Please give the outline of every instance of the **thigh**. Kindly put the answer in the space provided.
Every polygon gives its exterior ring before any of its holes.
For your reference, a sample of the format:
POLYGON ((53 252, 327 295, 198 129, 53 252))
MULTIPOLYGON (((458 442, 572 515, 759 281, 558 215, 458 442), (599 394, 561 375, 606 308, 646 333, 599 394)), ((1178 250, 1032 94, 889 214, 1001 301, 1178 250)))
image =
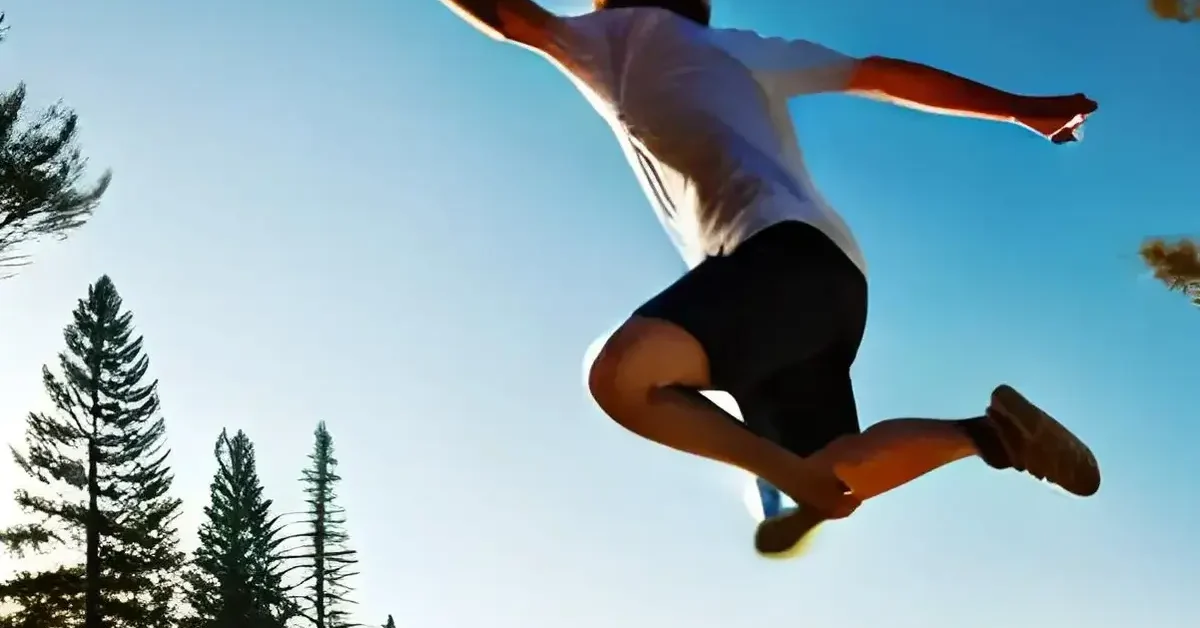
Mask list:
POLYGON ((747 427, 755 432, 770 439, 796 454, 808 457, 842 436, 862 433, 848 363, 838 352, 830 352, 782 369, 737 398, 747 427))
MULTIPOLYGON (((834 247, 824 236, 808 225, 793 223, 769 228, 748 240, 730 256, 708 258, 637 310, 636 316, 665 320, 689 332, 702 346, 707 354, 713 388, 730 391, 745 391, 792 364, 803 363, 845 342, 845 280, 840 268, 829 264, 824 246, 834 247)), ((845 256, 834 248, 834 261, 845 256)))

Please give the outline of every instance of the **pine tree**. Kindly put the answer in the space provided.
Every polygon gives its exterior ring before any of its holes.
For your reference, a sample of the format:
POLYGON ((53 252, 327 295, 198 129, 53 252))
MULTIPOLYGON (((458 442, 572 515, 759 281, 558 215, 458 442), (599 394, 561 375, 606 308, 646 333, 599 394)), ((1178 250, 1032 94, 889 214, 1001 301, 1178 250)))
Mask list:
POLYGON ((299 586, 306 592, 299 596, 300 609, 297 613, 315 628, 342 628, 354 625, 350 622, 345 607, 352 603, 347 596, 350 592, 349 579, 357 574, 351 571, 357 562, 355 551, 347 549, 348 536, 344 528, 345 523, 344 512, 336 503, 336 485, 341 479, 336 473, 337 461, 334 457, 332 439, 323 421, 316 428, 314 451, 309 457, 311 466, 303 472, 302 479, 307 497, 307 519, 301 523, 307 530, 292 537, 305 540, 289 557, 299 562, 300 572, 304 574, 299 586))
POLYGON ((222 430, 214 451, 218 468, 211 486, 211 501, 204 511, 206 518, 199 531, 200 544, 194 555, 194 571, 189 574, 189 598, 194 614, 187 623, 190 628, 282 628, 291 614, 291 605, 283 583, 280 527, 277 516, 271 516, 272 501, 266 499, 257 473, 253 445, 241 430, 232 439, 222 430))
POLYGON ((1153 272, 1155 277, 1167 286, 1169 290, 1180 292, 1192 299, 1194 304, 1200 305, 1200 244, 1193 240, 1184 238, 1174 242, 1168 242, 1163 239, 1152 239, 1143 244, 1140 253, 1144 261, 1153 272))
POLYGON ((158 414, 157 382, 145 383, 148 366, 141 337, 133 338, 132 313, 122 310, 122 300, 107 275, 88 289, 87 298, 79 300, 72 323, 65 328, 66 351, 59 354, 59 374, 43 367, 43 383, 56 411, 28 414, 25 453, 12 450, 16 463, 29 477, 56 490, 53 498, 18 489, 15 500, 23 512, 37 516, 38 522, 14 526, 0 533, 0 541, 19 554, 26 549, 38 552, 53 547, 84 548, 86 557, 83 567, 18 578, 0 586, 11 602, 43 596, 83 597, 84 628, 161 628, 172 624, 176 600, 176 575, 183 562, 173 524, 180 511, 180 501, 167 495, 174 479, 167 465, 164 422, 158 414))
MULTIPOLYGON (((109 185, 112 173, 106 172, 94 184, 86 185, 81 182, 87 163, 77 146, 78 117, 72 110, 56 104, 31 119, 25 106, 26 88, 23 82, 11 91, 0 93, 0 272, 26 263, 27 258, 17 252, 19 245, 49 236, 63 237, 86 222, 109 185)), ((0 13, 0 41, 4 34, 3 17, 0 13)))
POLYGON ((387 621, 381 628, 397 628, 394 621, 392 615, 388 615, 387 621))
POLYGON ((0 584, 0 600, 6 600, 16 607, 15 611, 0 617, 0 628, 73 628, 78 625, 78 618, 82 617, 83 569, 76 567, 59 569, 35 574, 25 571, 8 582, 0 584))

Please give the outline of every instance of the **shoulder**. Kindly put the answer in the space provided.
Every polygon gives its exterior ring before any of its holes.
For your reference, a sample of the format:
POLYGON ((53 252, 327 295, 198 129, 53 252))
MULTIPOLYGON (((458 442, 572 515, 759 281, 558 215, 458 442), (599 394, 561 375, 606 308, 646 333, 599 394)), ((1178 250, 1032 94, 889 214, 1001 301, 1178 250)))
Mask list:
POLYGON ((548 33, 546 45, 536 47, 548 56, 568 66, 601 56, 606 56, 614 49, 626 49, 629 44, 641 38, 652 37, 661 16, 654 9, 630 8, 600 10, 573 16, 563 16, 557 19, 555 25, 548 33))
POLYGON ((559 19, 559 27, 562 37, 581 41, 607 39, 624 39, 635 36, 638 32, 655 23, 659 17, 657 10, 641 8, 629 8, 627 9, 608 9, 595 11, 573 16, 565 16, 559 19))
MULTIPOLYGON (((571 16, 557 16, 542 35, 543 39, 538 45, 529 46, 561 62, 569 62, 574 58, 585 56, 598 52, 597 48, 603 47, 607 38, 607 32, 612 28, 614 20, 604 10, 571 16)), ((516 43, 530 44, 530 42, 518 42, 516 43)))
POLYGON ((767 37, 753 31, 738 29, 710 29, 709 38, 712 43, 738 59, 754 70, 767 71, 787 71, 800 66, 817 65, 844 58, 842 54, 815 42, 802 39, 792 39, 780 37, 767 37))
POLYGON ((787 46, 787 42, 781 38, 768 38, 750 30, 723 28, 710 28, 707 33, 707 39, 716 46, 735 56, 756 59, 769 59, 772 53, 778 53, 787 46))

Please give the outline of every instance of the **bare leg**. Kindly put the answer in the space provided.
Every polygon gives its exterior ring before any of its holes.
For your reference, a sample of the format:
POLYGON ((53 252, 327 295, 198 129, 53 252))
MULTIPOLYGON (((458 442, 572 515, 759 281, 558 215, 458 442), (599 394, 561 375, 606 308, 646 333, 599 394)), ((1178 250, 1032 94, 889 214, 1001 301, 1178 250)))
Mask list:
POLYGON ((895 419, 878 423, 859 435, 841 437, 808 459, 816 464, 832 470, 848 484, 859 498, 865 500, 896 488, 950 462, 977 454, 994 469, 1014 468, 1058 485, 1077 496, 1090 496, 1099 489, 1101 478, 1098 463, 1089 448, 1070 431, 1010 387, 1003 385, 994 390, 986 416, 959 421, 941 421, 925 419, 895 419))
POLYGON ((835 517, 850 514, 858 500, 846 496, 846 487, 828 468, 820 469, 782 447, 743 428, 716 407, 688 389, 697 390, 711 388, 707 355, 697 340, 682 328, 662 320, 634 317, 613 334, 592 364, 588 381, 589 388, 600 407, 618 423, 636 434, 677 450, 733 465, 764 478, 798 502, 811 505, 835 517))
POLYGON ((861 501, 858 495, 848 494, 847 485, 872 498, 953 461, 977 454, 997 468, 1014 467, 1054 482, 1079 495, 1090 495, 1099 488, 1099 471, 1091 452, 1070 432, 1006 385, 995 389, 987 416, 961 421, 902 419, 883 422, 860 435, 839 439, 807 459, 745 429, 695 391, 711 388, 707 354, 697 340, 682 328, 662 320, 634 317, 611 336, 591 366, 587 383, 596 401, 611 418, 632 432, 674 449, 729 464, 764 478, 806 508, 763 522, 756 533, 756 546, 765 555, 784 555, 822 521, 849 515, 861 501))
POLYGON ((965 422, 944 420, 906 418, 883 421, 872 426, 861 434, 842 437, 809 458, 809 462, 833 470, 860 500, 866 500, 896 488, 947 464, 979 454, 978 446, 964 427, 965 422))
MULTIPOLYGON (((875 425, 862 434, 840 438, 809 458, 812 462, 832 470, 864 500, 891 490, 950 462, 976 454, 996 469, 1014 468, 1054 483, 1079 496, 1090 496, 1099 489, 1101 478, 1098 463, 1086 445, 1067 429, 1007 385, 1002 385, 993 392, 987 415, 962 421, 939 421, 924 419, 895 419, 875 425)), ((785 557, 801 546, 801 541, 827 517, 818 511, 802 508, 761 523, 755 535, 756 548, 766 556, 785 557)))
MULTIPOLYGON (((864 501, 896 488, 949 463, 979 454, 981 448, 972 434, 981 419, 958 421, 926 419, 892 419, 873 425, 861 434, 841 437, 808 458, 809 462, 833 472, 850 487, 855 497, 864 501)), ((815 509, 802 507, 761 522, 755 534, 756 549, 764 556, 778 558, 792 557, 804 547, 803 540, 819 525, 829 518, 815 509)))
MULTIPOLYGON (((980 449, 967 428, 972 422, 926 419, 892 419, 873 425, 861 434, 841 437, 808 458, 809 462, 833 472, 850 487, 855 497, 864 501, 896 488, 949 463, 979 454, 980 449)), ((829 518, 819 511, 802 506, 798 509, 764 521, 756 529, 755 546, 761 555, 774 558, 787 558, 802 550, 804 541, 818 526, 829 518)))

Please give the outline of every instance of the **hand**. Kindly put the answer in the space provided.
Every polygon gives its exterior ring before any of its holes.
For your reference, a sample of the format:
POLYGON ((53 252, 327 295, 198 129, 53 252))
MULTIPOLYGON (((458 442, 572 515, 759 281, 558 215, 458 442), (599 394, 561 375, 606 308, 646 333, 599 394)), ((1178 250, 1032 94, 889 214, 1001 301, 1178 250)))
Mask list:
POLYGON ((1068 96, 1044 97, 1027 97, 1024 101, 1022 111, 1016 118, 1016 122, 1057 144, 1063 144, 1079 140, 1076 132, 1089 116, 1098 109, 1098 104, 1081 93, 1068 96))
POLYGON ((830 519, 840 519, 849 516, 861 505, 861 501, 855 496, 847 485, 839 479, 832 469, 826 467, 813 465, 806 461, 801 474, 793 483, 795 487, 794 492, 784 491, 799 504, 812 507, 830 519))

